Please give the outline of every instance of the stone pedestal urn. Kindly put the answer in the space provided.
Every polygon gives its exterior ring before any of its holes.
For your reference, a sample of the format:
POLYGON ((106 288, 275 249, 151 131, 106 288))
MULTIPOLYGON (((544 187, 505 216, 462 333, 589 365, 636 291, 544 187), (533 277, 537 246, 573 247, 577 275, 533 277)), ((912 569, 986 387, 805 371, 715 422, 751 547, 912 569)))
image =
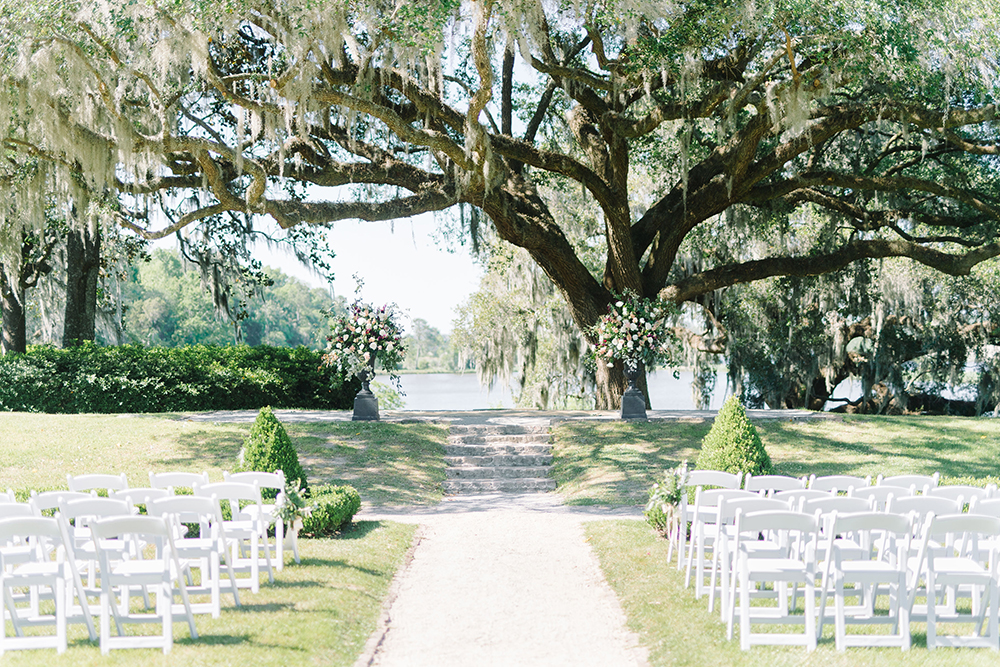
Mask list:
POLYGON ((635 385, 639 375, 641 361, 637 359, 624 359, 624 372, 629 384, 622 397, 621 408, 621 420, 647 420, 645 404, 645 397, 641 390, 635 385))

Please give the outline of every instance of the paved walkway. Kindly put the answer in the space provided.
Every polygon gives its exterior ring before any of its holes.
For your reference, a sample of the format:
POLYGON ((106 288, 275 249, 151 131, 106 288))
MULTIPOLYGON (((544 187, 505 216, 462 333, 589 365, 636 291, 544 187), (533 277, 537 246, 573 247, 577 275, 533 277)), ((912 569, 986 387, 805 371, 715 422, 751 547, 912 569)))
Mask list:
POLYGON ((358 664, 385 667, 547 666, 608 667, 646 665, 646 653, 635 634, 627 630, 619 602, 604 579, 596 559, 585 540, 581 521, 613 517, 641 517, 639 508, 582 508, 562 506, 556 494, 496 495, 449 497, 438 506, 388 514, 362 513, 357 519, 387 519, 420 523, 419 538, 411 559, 394 583, 392 600, 358 664))

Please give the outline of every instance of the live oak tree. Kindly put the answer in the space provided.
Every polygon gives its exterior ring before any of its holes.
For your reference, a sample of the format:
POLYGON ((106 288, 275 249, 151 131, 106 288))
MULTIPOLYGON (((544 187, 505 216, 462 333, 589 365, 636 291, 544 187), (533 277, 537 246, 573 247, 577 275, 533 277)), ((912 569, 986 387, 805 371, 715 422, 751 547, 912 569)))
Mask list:
MULTIPOLYGON (((905 257, 945 274, 962 275, 997 254, 997 59, 1000 22, 993 0, 709 0, 635 2, 631 0, 317 1, 188 0, 60 2, 3 0, 4 147, 48 161, 55 181, 81 180, 92 190, 121 196, 120 223, 147 238, 158 238, 218 214, 268 215, 285 228, 349 219, 384 220, 464 206, 482 213, 499 237, 525 250, 559 290, 581 331, 594 324, 614 295, 628 289, 710 311, 718 289, 779 276, 819 276, 867 259, 905 257), (593 250, 569 239, 541 186, 561 183, 586 193, 601 229, 601 268, 593 272, 581 257, 593 250), (634 165, 657 164, 662 178, 647 196, 636 196, 634 165), (154 213, 161 204, 184 200, 184 212, 166 223, 154 213), (323 199, 302 196, 301 183, 324 187, 323 199)), ((613 407, 625 384, 619 369, 598 367, 598 407, 613 407)), ((718 347, 722 329, 692 332, 692 345, 718 347)))

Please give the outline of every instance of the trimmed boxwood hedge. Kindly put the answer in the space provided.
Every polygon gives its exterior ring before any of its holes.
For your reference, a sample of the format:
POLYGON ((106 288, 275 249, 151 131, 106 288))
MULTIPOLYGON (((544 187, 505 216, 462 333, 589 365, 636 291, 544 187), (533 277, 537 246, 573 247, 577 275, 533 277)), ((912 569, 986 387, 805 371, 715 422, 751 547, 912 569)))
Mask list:
POLYGON ((137 413, 216 410, 255 409, 268 405, 278 408, 324 409, 350 409, 360 385, 354 377, 347 382, 330 367, 321 365, 320 354, 305 347, 289 348, 264 346, 218 346, 196 345, 178 348, 146 347, 135 345, 105 347, 89 344, 63 350, 49 346, 30 346, 26 354, 10 354, 0 357, 0 410, 51 413, 137 413))
POLYGON ((342 486, 319 485, 311 488, 311 497, 307 500, 307 504, 312 507, 309 515, 303 518, 302 535, 312 537, 320 537, 332 535, 351 522, 354 516, 360 509, 361 502, 359 493, 355 488, 346 485, 342 486))

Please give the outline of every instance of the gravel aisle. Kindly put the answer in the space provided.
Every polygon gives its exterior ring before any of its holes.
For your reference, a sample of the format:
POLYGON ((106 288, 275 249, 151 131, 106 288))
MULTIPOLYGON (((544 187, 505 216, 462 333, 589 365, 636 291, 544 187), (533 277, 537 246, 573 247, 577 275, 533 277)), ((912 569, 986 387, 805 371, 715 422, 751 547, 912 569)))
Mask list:
POLYGON ((580 514, 504 508, 495 510, 411 517, 421 523, 421 539, 406 570, 401 573, 378 649, 363 659, 381 667, 432 665, 436 667, 461 666, 564 665, 614 667, 646 664, 645 650, 640 647, 637 636, 626 629, 625 618, 583 535, 580 514))

